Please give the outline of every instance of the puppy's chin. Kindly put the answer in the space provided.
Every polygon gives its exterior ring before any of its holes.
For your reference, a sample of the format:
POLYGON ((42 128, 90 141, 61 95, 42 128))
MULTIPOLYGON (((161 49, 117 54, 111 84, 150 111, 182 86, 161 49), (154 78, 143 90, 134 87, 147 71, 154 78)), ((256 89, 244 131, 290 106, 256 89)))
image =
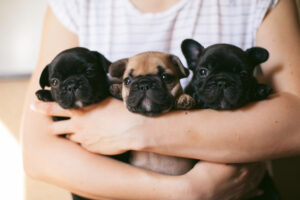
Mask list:
POLYGON ((125 103, 128 109, 132 112, 139 113, 148 116, 154 116, 167 112, 173 107, 174 103, 174 99, 171 95, 167 94, 162 94, 158 96, 153 94, 149 91, 145 93, 144 94, 140 93, 128 96, 125 103))
POLYGON ((101 100, 100 97, 101 99, 100 95, 99 97, 94 94, 91 88, 83 87, 82 88, 74 90, 75 91, 69 91, 61 90, 57 89, 52 92, 53 96, 55 100, 62 108, 67 109, 74 108, 72 109, 77 109, 91 104, 97 102, 95 101, 101 100))
POLYGON ((227 99, 223 97, 224 98, 219 98, 217 101, 213 102, 204 102, 204 104, 203 108, 209 108, 217 110, 231 110, 236 108, 239 107, 235 104, 229 103, 231 102, 227 100, 229 99, 227 99))
POLYGON ((241 84, 237 82, 232 82, 230 85, 221 87, 216 84, 209 84, 205 85, 201 88, 197 88, 196 91, 197 97, 196 99, 200 100, 199 104, 202 104, 203 109, 204 108, 210 108, 219 110, 234 109, 240 106, 241 106, 242 102, 243 102, 243 98, 246 98, 245 93, 241 84))

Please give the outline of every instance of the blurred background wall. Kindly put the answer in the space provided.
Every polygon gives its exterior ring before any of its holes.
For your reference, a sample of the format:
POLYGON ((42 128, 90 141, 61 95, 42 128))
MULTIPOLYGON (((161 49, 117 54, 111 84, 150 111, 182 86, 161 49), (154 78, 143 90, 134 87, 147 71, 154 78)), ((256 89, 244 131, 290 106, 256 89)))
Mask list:
MULTIPOLYGON (((21 155, 19 143, 19 127, 23 101, 30 74, 34 68, 37 61, 41 32, 43 18, 46 6, 46 0, 0 0, 0 89, 1 93, 0 104, 0 156, 2 163, 0 166, 0 187, 1 195, 0 199, 11 200, 70 200, 69 192, 51 185, 50 185, 33 180, 23 174, 24 178, 20 174, 20 169, 22 172, 21 159, 21 155), (8 198, 3 196, 3 191, 8 194, 8 198)), ((300 156, 292 158, 279 159, 273 161, 273 170, 276 184, 284 200, 300 200, 300 156)), ((297 0, 298 10, 300 5, 300 0, 297 0)))
POLYGON ((46 0, 0 0, 0 77, 6 76, 30 74, 34 68, 36 63, 40 40, 43 17, 46 7, 46 0))

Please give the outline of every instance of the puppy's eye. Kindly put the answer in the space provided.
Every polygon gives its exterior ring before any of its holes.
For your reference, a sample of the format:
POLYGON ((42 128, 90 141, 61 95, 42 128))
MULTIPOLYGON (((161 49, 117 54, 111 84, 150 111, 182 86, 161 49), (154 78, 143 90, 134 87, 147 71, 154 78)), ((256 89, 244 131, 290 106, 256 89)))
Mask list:
POLYGON ((125 78, 123 82, 124 82, 125 85, 129 85, 131 83, 131 79, 128 77, 126 78, 125 78))
POLYGON ((86 76, 90 77, 94 77, 96 74, 96 70, 94 68, 90 68, 86 70, 86 76))
POLYGON ((59 84, 59 80, 56 78, 52 78, 50 81, 50 83, 51 87, 55 87, 54 88, 58 86, 59 84))
POLYGON ((240 74, 241 77, 244 78, 248 77, 249 73, 246 71, 241 71, 240 74))
POLYGON ((208 74, 208 70, 205 68, 200 68, 199 73, 201 77, 206 77, 208 74))
POLYGON ((167 83, 171 83, 174 79, 175 78, 171 75, 166 73, 163 73, 161 76, 162 80, 163 80, 167 83))

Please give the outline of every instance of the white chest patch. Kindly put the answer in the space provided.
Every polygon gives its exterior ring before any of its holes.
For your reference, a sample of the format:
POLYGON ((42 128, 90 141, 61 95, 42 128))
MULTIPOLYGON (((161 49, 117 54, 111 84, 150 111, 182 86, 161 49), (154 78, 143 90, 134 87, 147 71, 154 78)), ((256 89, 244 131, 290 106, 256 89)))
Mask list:
POLYGON ((76 101, 75 104, 77 106, 80 108, 83 107, 83 103, 80 101, 76 101))
POLYGON ((147 98, 145 98, 142 103, 143 107, 147 110, 145 111, 149 111, 147 112, 151 111, 151 101, 147 98))

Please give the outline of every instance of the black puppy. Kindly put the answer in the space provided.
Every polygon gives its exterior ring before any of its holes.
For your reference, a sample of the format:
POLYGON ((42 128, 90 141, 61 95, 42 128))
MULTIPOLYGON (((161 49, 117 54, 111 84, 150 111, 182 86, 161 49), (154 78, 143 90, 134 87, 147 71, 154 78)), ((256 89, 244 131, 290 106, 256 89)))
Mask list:
MULTIPOLYGON (((53 59, 51 63, 46 66, 43 71, 40 78, 40 86, 43 88, 35 93, 39 100, 46 101, 56 101, 62 107, 66 109, 73 108, 74 109, 93 104, 98 102, 109 96, 109 82, 106 73, 111 62, 106 59, 103 55, 95 51, 91 51, 85 48, 75 47, 61 52, 53 59), (50 87, 50 90, 44 88, 47 86, 50 87)), ((126 163, 128 159, 126 154, 121 154, 123 155, 111 156, 111 157, 126 163)), ((87 198, 80 197, 74 194, 72 194, 73 199, 84 200, 87 198)), ((63 117, 53 117, 54 121, 69 119, 63 117)))
POLYGON ((271 95, 272 89, 267 85, 263 84, 259 84, 253 75, 254 68, 267 60, 269 55, 267 50, 263 48, 257 47, 250 48, 245 51, 235 46, 228 44, 216 44, 205 48, 195 40, 187 39, 182 42, 181 48, 189 67, 193 72, 193 77, 185 92, 193 97, 196 102, 198 108, 210 108, 220 110, 238 108, 250 102, 256 101, 267 98, 270 93, 271 95))
POLYGON ((78 108, 92 104, 100 101, 109 95, 108 88, 108 82, 105 70, 107 70, 111 62, 106 59, 103 55, 95 51, 91 51, 85 48, 76 47, 64 51, 60 53, 53 59, 51 63, 46 66, 43 71, 40 78, 40 85, 42 89, 37 91, 36 94, 39 100, 46 101, 56 101, 62 107, 66 109, 71 108, 78 108), (50 87, 50 90, 44 89, 46 86, 50 87))
MULTIPOLYGON (((268 85, 263 84, 259 84, 253 75, 254 67, 267 60, 269 55, 267 50, 263 48, 255 47, 249 49, 245 51, 235 46, 227 44, 217 44, 205 48, 193 39, 187 39, 182 42, 181 48, 189 67, 193 72, 193 77, 190 83, 185 90, 185 92, 193 97, 196 102, 196 108, 208 108, 222 110, 236 109, 248 103, 264 99, 273 91, 268 85)), ((252 198, 251 200, 258 200, 262 199, 266 200, 271 199, 279 199, 279 195, 271 177, 266 173, 263 179, 258 187, 264 191, 264 195, 252 198)))

